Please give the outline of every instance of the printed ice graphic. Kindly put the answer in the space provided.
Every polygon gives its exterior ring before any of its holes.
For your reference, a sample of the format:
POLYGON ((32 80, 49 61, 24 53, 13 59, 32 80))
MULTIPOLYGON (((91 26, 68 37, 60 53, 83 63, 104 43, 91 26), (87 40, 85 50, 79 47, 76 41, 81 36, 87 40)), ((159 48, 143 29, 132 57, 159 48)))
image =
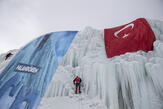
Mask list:
POLYGON ((0 76, 0 82, 1 80, 0 89, 0 107, 3 109, 36 109, 52 77, 66 52, 70 45, 77 32, 78 31, 64 31, 62 32, 56 32, 44 35, 31 42, 21 49, 8 65, 2 72, 0 76))

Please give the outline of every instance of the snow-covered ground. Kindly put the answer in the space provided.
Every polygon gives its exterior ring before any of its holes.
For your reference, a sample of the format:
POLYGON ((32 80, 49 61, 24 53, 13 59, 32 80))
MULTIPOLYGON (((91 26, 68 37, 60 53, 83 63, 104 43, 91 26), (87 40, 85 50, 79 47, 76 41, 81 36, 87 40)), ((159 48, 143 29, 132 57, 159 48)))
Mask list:
MULTIPOLYGON (((105 51, 103 30, 97 30, 90 27, 85 28, 84 30, 79 32, 73 41, 61 64, 54 75, 50 84, 40 104, 39 109, 163 109, 163 66, 163 22, 159 21, 148 20, 155 34, 157 40, 154 43, 154 50, 149 52, 139 51, 118 56, 111 58, 107 58, 105 51), (72 82, 76 75, 80 76, 82 79, 82 94, 74 94, 74 86, 72 82)), ((0 64, 4 67, 5 64, 0 64)))
POLYGON ((91 99, 87 97, 83 94, 79 94, 81 95, 65 96, 59 97, 61 96, 55 97, 51 97, 47 99, 44 99, 40 104, 40 105, 39 109, 107 109, 105 105, 103 104, 102 103, 98 98, 95 98, 91 99))

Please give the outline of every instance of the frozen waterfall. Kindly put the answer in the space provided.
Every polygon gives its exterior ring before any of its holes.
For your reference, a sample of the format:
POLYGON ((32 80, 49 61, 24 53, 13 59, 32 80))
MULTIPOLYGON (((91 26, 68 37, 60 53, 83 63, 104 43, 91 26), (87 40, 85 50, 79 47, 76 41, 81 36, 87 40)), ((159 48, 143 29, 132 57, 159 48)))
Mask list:
POLYGON ((103 31, 94 29, 90 27, 85 28, 84 30, 79 32, 73 41, 67 53, 58 69, 54 76, 52 81, 49 86, 44 98, 60 96, 71 96, 73 92, 72 88, 73 86, 72 81, 75 76, 78 75, 83 79, 83 91, 91 98, 97 97, 102 100, 103 103, 110 109, 163 109, 163 66, 163 22, 157 21, 148 20, 155 34, 157 39, 154 43, 154 50, 147 53, 143 51, 133 52, 134 53, 129 53, 111 58, 106 58, 105 48, 104 44, 103 31))

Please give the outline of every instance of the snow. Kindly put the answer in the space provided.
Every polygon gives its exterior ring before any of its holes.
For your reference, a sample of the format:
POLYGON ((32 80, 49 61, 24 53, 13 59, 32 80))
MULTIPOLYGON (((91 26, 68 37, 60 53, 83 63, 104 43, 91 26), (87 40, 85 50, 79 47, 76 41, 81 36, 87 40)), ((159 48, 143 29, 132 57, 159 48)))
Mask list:
POLYGON ((13 50, 11 50, 6 53, 0 54, 0 75, 1 73, 1 72, 8 64, 12 59, 16 53, 19 51, 16 49, 13 50), (9 52, 13 54, 15 54, 13 55, 12 55, 6 60, 5 61, 5 57, 9 52))
POLYGON ((39 109, 108 109, 101 103, 102 102, 98 100, 100 99, 94 98, 95 99, 90 99, 86 97, 84 96, 86 95, 81 94, 83 95, 75 95, 71 97, 70 96, 58 97, 51 97, 47 99, 48 98, 44 98, 42 102, 41 101, 39 109))
MULTIPOLYGON (((155 34, 157 40, 154 43, 154 50, 148 52, 140 51, 129 53, 111 58, 107 58, 105 51, 103 30, 97 30, 87 26, 84 30, 79 32, 73 41, 61 64, 54 75, 50 84, 40 104, 39 109, 163 109, 163 78, 162 80, 163 74, 163 21, 159 21, 147 19, 152 28, 155 34), (74 86, 72 82, 76 75, 80 76, 82 79, 82 94, 74 94, 74 86)), ((6 64, 1 64, 0 67, 5 65, 6 64)))

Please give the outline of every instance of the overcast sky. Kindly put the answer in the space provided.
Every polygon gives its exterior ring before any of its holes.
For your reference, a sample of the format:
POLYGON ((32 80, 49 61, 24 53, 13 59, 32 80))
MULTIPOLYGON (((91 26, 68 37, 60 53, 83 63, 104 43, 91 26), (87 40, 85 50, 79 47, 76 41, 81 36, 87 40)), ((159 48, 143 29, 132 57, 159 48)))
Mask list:
POLYGON ((12 49, 17 49, 23 46, 30 41, 39 36, 46 33, 50 32, 68 30, 82 30, 86 26, 91 26, 98 29, 102 29, 108 27, 112 27, 124 24, 134 20, 139 17, 143 17, 155 19, 163 19, 163 0, 0 0, 0 53, 6 52, 12 49))

